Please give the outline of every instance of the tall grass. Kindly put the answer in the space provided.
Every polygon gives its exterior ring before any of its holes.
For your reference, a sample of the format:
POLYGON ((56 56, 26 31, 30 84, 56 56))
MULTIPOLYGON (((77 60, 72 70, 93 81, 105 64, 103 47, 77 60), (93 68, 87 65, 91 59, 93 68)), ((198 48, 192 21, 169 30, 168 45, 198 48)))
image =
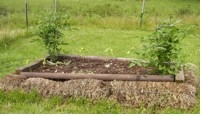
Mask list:
POLYGON ((8 29, 3 29, 5 30, 0 30, 0 48, 6 47, 5 48, 10 44, 13 42, 17 41, 19 39, 27 38, 32 36, 32 33, 26 31, 21 29, 12 30, 8 29))
MULTIPOLYGON (((103 27, 104 23, 104 27, 117 28, 123 28, 123 24, 127 29, 136 29, 139 22, 139 18, 141 9, 141 0, 82 0, 58 0, 57 11, 70 16, 70 23, 74 25, 81 25, 103 27)), ((155 19, 157 15, 157 19, 163 19, 168 18, 171 16, 175 17, 175 19, 182 19, 184 23, 189 25, 193 24, 190 20, 190 16, 193 21, 195 25, 199 26, 199 19, 200 9, 198 0, 192 0, 190 3, 190 0, 163 0, 165 1, 159 0, 147 0, 145 6, 145 12, 143 25, 144 29, 151 29, 155 28, 155 23, 154 19, 155 19)), ((16 28, 25 28, 24 4, 24 0, 18 0, 14 3, 13 0, 9 0, 5 1, 1 1, 0 9, 2 9, 0 13, 0 29, 7 27, 16 28)), ((28 11, 29 13, 29 20, 30 26, 34 26, 37 22, 36 15, 42 15, 41 13, 47 10, 53 10, 53 0, 36 0, 34 1, 28 1, 29 7, 28 11)))

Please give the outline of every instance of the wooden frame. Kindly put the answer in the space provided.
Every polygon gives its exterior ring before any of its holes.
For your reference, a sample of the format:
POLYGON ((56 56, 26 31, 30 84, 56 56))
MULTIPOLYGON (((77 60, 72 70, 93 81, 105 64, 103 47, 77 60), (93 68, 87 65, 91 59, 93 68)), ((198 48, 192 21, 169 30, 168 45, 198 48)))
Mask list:
MULTIPOLYGON (((60 80, 60 79, 64 80, 75 79, 95 79, 107 81, 117 80, 118 81, 146 81, 163 82, 183 82, 184 80, 184 74, 182 69, 178 74, 174 75, 142 75, 124 74, 92 74, 74 73, 76 74, 68 73, 45 73, 31 72, 31 70, 36 68, 42 65, 44 59, 42 59, 37 61, 36 61, 33 63, 26 66, 20 68, 16 70, 16 73, 30 78, 35 77, 43 78, 60 80)), ((106 60, 104 61, 111 60, 126 61, 130 61, 133 59, 127 58, 114 58, 106 57, 90 56, 86 56, 68 55, 61 55, 58 57, 65 58, 69 58, 67 57, 74 58, 82 58, 92 60, 106 60)), ((47 56, 46 58, 48 58, 47 56)))

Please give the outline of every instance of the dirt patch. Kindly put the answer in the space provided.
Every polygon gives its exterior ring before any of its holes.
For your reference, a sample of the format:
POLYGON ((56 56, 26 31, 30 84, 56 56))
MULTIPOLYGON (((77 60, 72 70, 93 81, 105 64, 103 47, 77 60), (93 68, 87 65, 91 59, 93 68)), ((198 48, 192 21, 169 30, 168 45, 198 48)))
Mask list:
POLYGON ((74 58, 68 57, 70 58, 60 59, 61 64, 56 65, 50 64, 52 63, 47 63, 44 65, 36 69, 33 69, 33 72, 42 72, 61 73, 85 73, 90 74, 88 73, 101 74, 141 74, 141 75, 150 73, 152 69, 150 68, 137 67, 133 67, 129 68, 129 66, 130 62, 128 61, 109 60, 105 60, 87 59, 81 58, 83 57, 74 58))
POLYGON ((88 79, 73 80, 65 81, 55 81, 46 79, 38 78, 26 78, 22 76, 18 75, 9 75, 4 78, 0 80, 0 89, 5 90, 10 90, 21 89, 24 91, 29 92, 35 90, 43 96, 45 97, 49 97, 57 95, 65 98, 73 97, 74 98, 84 97, 89 98, 96 100, 103 99, 112 99, 117 101, 125 106, 134 107, 153 107, 159 108, 168 107, 181 108, 185 109, 192 108, 196 103, 196 87, 200 86, 197 78, 192 70, 185 70, 185 77, 186 81, 184 83, 166 82, 147 82, 125 81, 107 81, 88 79))

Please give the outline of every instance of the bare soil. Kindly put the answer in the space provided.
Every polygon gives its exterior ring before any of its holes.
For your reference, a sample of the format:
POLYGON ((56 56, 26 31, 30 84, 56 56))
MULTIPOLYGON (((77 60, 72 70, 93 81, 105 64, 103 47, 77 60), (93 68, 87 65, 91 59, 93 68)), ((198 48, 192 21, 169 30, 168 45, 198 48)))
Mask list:
POLYGON ((89 73, 98 74, 141 74, 139 75, 149 74, 153 70, 150 68, 146 68, 134 66, 136 67, 129 67, 130 62, 128 61, 109 60, 98 60, 79 58, 66 58, 64 59, 60 59, 60 63, 53 64, 51 63, 50 62, 43 65, 36 69, 32 70, 33 72, 37 72, 62 73, 84 73, 91 74, 89 73))

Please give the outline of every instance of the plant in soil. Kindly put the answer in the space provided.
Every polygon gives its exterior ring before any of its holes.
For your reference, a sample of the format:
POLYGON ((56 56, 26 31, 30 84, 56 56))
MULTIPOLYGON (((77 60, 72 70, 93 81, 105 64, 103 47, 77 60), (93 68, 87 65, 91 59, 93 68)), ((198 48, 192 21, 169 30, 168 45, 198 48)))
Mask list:
POLYGON ((55 62, 58 60, 58 55, 60 54, 61 50, 61 45, 66 45, 68 44, 64 42, 62 38, 64 34, 62 33, 62 29, 67 26, 67 23, 63 20, 66 19, 66 16, 62 16, 59 14, 57 14, 49 13, 44 19, 39 21, 38 24, 37 34, 41 39, 44 45, 47 50, 50 57, 50 61, 55 62))
POLYGON ((151 73, 160 74, 175 74, 180 70, 182 62, 179 56, 181 49, 179 46, 181 39, 185 38, 185 34, 184 30, 178 28, 172 24, 162 23, 164 24, 159 25, 159 26, 155 32, 147 37, 146 37, 142 39, 144 43, 141 50, 136 52, 136 54, 142 59, 140 60, 134 60, 131 64, 131 66, 135 66, 136 65, 141 66, 145 66, 154 67, 154 71, 151 73))

